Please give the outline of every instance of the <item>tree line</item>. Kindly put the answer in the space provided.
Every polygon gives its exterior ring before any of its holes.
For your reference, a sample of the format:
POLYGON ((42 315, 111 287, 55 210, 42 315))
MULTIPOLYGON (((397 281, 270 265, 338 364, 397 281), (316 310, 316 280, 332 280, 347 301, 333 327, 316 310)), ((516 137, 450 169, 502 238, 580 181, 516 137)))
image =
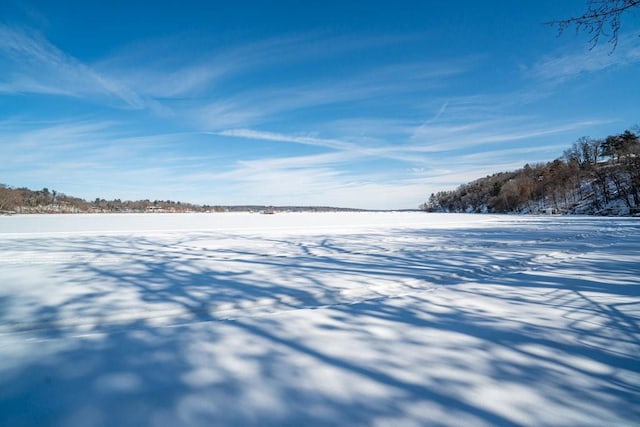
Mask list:
POLYGON ((637 133, 627 130, 620 134, 598 139, 582 137, 564 152, 562 157, 547 163, 529 164, 515 171, 497 173, 460 186, 454 190, 431 194, 427 202, 419 207, 426 211, 439 212, 500 213, 533 213, 548 212, 574 214, 640 214, 640 138, 637 133))
POLYGON ((102 198, 89 201, 44 188, 40 190, 32 190, 24 187, 20 188, 13 188, 4 184, 0 184, 0 214, 7 214, 18 213, 22 214, 49 213, 113 213, 166 212, 173 213, 196 212, 330 212, 345 211, 349 212, 360 211, 360 209, 341 208, 328 206, 275 206, 253 205, 202 205, 169 200, 145 200, 125 201, 118 199, 107 200, 102 198))
POLYGON ((90 201, 68 195, 46 188, 39 190, 32 190, 24 187, 20 188, 13 188, 4 184, 0 184, 0 213, 71 213, 94 212, 194 212, 220 211, 224 208, 217 206, 199 205, 169 200, 149 200, 123 201, 119 199, 108 200, 100 198, 90 201))

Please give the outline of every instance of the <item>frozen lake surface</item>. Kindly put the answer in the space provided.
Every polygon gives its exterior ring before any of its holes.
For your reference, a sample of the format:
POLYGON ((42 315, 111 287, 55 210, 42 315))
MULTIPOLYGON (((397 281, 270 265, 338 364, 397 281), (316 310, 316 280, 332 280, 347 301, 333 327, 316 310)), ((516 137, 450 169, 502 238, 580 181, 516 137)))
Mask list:
POLYGON ((406 213, 294 213, 286 214, 157 214, 45 215, 0 217, 0 426, 272 426, 286 425, 411 426, 610 425, 640 425, 640 220, 628 218, 538 217, 406 213))

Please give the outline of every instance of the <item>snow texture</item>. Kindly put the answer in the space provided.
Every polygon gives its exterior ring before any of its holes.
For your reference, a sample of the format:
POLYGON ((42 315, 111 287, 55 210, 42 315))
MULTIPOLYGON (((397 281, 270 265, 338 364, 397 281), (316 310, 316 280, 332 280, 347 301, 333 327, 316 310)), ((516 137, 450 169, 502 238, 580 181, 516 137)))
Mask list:
POLYGON ((630 218, 542 217, 405 213, 196 214, 66 215, 0 217, 0 426, 323 426, 330 425, 369 426, 516 426, 634 426, 640 424, 640 220, 630 218))

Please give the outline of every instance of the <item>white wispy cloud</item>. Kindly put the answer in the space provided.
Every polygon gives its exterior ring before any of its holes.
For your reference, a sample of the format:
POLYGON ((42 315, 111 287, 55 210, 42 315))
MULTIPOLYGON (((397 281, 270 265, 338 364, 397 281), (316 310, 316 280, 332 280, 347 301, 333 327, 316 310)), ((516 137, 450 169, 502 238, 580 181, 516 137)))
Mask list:
POLYGON ((547 56, 526 71, 526 75, 538 79, 554 83, 560 83, 578 76, 597 72, 614 67, 620 67, 640 62, 640 47, 637 43, 637 35, 625 35, 620 37, 620 41, 616 50, 612 52, 610 47, 605 44, 596 45, 591 51, 583 49, 577 52, 566 52, 547 56))
POLYGON ((197 106, 186 111, 186 115, 192 118, 206 130, 218 131, 230 128, 241 128, 252 127, 277 120, 285 114, 293 114, 313 108, 361 104, 361 108, 372 109, 386 109, 393 105, 399 108, 416 109, 415 97, 422 93, 425 98, 430 91, 451 84, 451 79, 469 70, 475 61, 462 59, 437 62, 423 62, 404 64, 395 64, 363 70, 353 70, 342 75, 336 75, 309 81, 296 85, 281 81, 277 84, 251 87, 197 106))
MULTIPOLYGON (((104 166, 111 165, 126 168, 149 165, 162 165, 166 167, 191 161, 187 156, 180 154, 180 143, 190 137, 191 133, 135 134, 123 123, 111 120, 75 120, 67 119, 59 122, 27 123, 16 120, 0 123, 0 146, 4 155, 13 160, 9 163, 2 165, 0 169, 16 171, 22 169, 28 170, 41 169, 45 166, 60 165, 60 175, 65 174, 67 165, 76 163, 80 169, 84 163, 100 164, 104 166)), ((85 170, 85 174, 93 173, 100 168, 93 167, 85 170)))
POLYGON ((537 123, 529 124, 521 118, 515 117, 483 121, 461 125, 457 124, 432 126, 420 126, 412 138, 415 144, 405 147, 405 150, 413 152, 437 152, 459 150, 481 145, 494 144, 518 141, 560 134, 581 129, 587 129, 592 126, 608 122, 603 120, 594 120, 574 121, 567 123, 537 123))
MULTIPOLYGON (((335 157, 336 161, 340 161, 373 158, 379 158, 412 163, 420 160, 414 156, 405 154, 406 150, 402 145, 394 144, 390 144, 385 141, 376 141, 376 145, 372 146, 367 145, 368 140, 360 143, 336 139, 321 138, 252 130, 248 129, 232 129, 214 133, 218 135, 268 141, 292 143, 327 148, 335 150, 341 155, 335 157)), ((298 157, 288 157, 292 163, 298 162, 298 157)), ((330 157, 324 157, 325 160, 330 157)))
POLYGON ((569 146, 568 141, 556 144, 550 144, 513 148, 486 150, 475 153, 459 155, 455 157, 456 162, 461 162, 467 164, 472 164, 485 163, 489 162, 493 165, 497 165, 498 162, 505 161, 513 161, 510 159, 522 159, 517 167, 523 166, 525 162, 547 161, 552 160, 554 155, 556 156, 569 146))
POLYGON ((146 100, 142 99, 136 92, 116 81, 101 74, 55 46, 39 33, 31 30, 11 28, 0 24, 0 61, 3 65, 3 69, 0 73, 0 91, 7 93, 34 93, 80 97, 106 96, 115 99, 128 108, 143 108, 148 105, 146 100))
POLYGON ((354 145, 342 141, 333 139, 325 139, 306 136, 295 136, 272 132, 259 131, 248 129, 229 129, 217 133, 218 135, 235 137, 259 140, 269 141, 286 142, 307 145, 323 147, 341 150, 352 150, 358 148, 354 145))
MULTIPOLYGON (((425 122, 413 128, 405 124, 397 127, 401 132, 385 138, 371 139, 359 139, 346 135, 342 138, 320 138, 316 136, 294 135, 248 129, 233 129, 212 133, 221 136, 300 144, 326 148, 335 152, 309 156, 289 156, 263 159, 258 163, 280 168, 296 167, 300 165, 330 164, 337 165, 348 162, 364 161, 374 159, 385 159, 407 164, 410 168, 421 167, 435 168, 443 161, 466 165, 493 163, 495 168, 501 167, 497 164, 505 159, 512 164, 514 158, 528 160, 525 158, 533 153, 546 152, 556 156, 571 143, 570 139, 565 140, 560 136, 569 134, 576 130, 582 130, 608 122, 604 120, 594 120, 572 121, 561 123, 544 123, 533 120, 529 117, 506 117, 461 124, 435 123, 425 122), (547 138, 547 143, 536 146, 508 148, 509 144, 536 139, 542 141, 547 138), (468 149, 483 146, 482 153, 469 154, 468 149), (550 145, 548 140, 551 136, 558 145, 550 145)), ((530 161, 545 160, 539 156, 530 161)), ((444 105, 436 114, 441 115, 444 109, 444 105)))
MULTIPOLYGON (((264 159, 237 162, 229 171, 191 175, 188 179, 196 189, 202 182, 215 183, 224 183, 216 194, 235 204, 257 203, 261 204, 288 205, 294 204, 327 205, 376 209, 415 208, 421 203, 427 200, 429 194, 447 188, 454 188, 463 182, 467 182, 495 171, 496 163, 470 164, 451 162, 444 167, 439 168, 432 166, 418 173, 410 170, 401 171, 385 170, 354 173, 347 165, 334 163, 330 157, 337 153, 326 155, 308 156, 306 163, 296 167, 295 159, 264 159)), ((512 169, 523 165, 499 161, 497 165, 507 170, 512 169)))
POLYGON ((168 40, 144 40, 121 48, 89 64, 73 56, 38 32, 0 25, 0 94, 31 93, 79 98, 102 106, 172 113, 171 122, 149 121, 146 111, 101 116, 104 120, 72 119, 21 126, 0 122, 0 149, 13 163, 0 166, 0 173, 8 170, 14 179, 40 183, 68 192, 90 187, 94 197, 155 197, 209 203, 322 204, 375 208, 417 207, 430 192, 452 187, 496 171, 516 168, 531 158, 559 150, 565 136, 583 132, 606 121, 583 119, 588 114, 576 113, 577 120, 549 118, 522 108, 552 95, 558 81, 640 61, 640 49, 620 46, 614 57, 600 50, 588 54, 564 53, 546 57, 527 70, 521 87, 502 90, 474 86, 473 71, 489 63, 486 57, 470 55, 461 58, 433 57, 421 60, 399 54, 394 47, 413 42, 412 36, 331 36, 324 33, 294 34, 225 46, 213 37, 195 42, 188 34, 168 40), (150 129, 172 129, 184 132, 154 134, 150 129), (340 70, 326 65, 330 60, 342 63, 340 70))
POLYGON ((192 169, 191 164, 204 161, 207 153, 171 154, 171 145, 190 136, 181 134, 131 136, 118 130, 118 123, 107 122, 78 121, 78 122, 43 126, 39 129, 5 135, 0 140, 0 145, 13 148, 10 155, 37 156, 30 159, 17 157, 18 162, 30 162, 38 167, 22 174, 17 170, 11 175, 39 181, 39 187, 46 186, 87 198, 100 197, 177 199, 209 204, 246 203, 277 204, 322 204, 369 208, 412 208, 427 199, 429 193, 449 188, 499 170, 521 167, 523 162, 510 160, 510 153, 495 151, 487 156, 463 154, 448 157, 446 163, 440 158, 432 158, 433 153, 410 152, 416 147, 390 144, 369 149, 382 157, 406 155, 407 161, 394 168, 353 171, 353 165, 376 156, 358 146, 339 140, 247 130, 237 130, 217 137, 252 137, 329 148, 330 152, 312 155, 267 157, 250 160, 239 157, 223 163, 209 163, 210 172, 202 168, 192 169), (46 151, 37 142, 49 137, 46 151), (423 165, 422 169, 410 165, 417 162, 423 165))
MULTIPOLYGON (((183 48, 195 42, 189 35, 172 36, 154 40, 137 41, 118 50, 95 64, 95 68, 104 71, 129 87, 135 87, 138 93, 156 99, 212 96, 220 100, 218 89, 223 89, 227 82, 259 73, 264 80, 265 72, 274 69, 283 69, 299 63, 314 64, 354 52, 382 48, 418 40, 424 38, 416 35, 397 35, 392 37, 375 35, 348 36, 332 35, 322 32, 308 32, 280 36, 224 46, 215 38, 198 38, 197 42, 199 47, 197 51, 183 48)), ((440 72, 434 69, 427 71, 416 66, 405 65, 406 73, 416 79, 423 79, 440 72)), ((218 105, 218 109, 233 102, 227 96, 218 105)), ((379 74, 393 75, 393 69, 380 69, 379 74)), ((454 72, 453 68, 445 72, 454 72)))

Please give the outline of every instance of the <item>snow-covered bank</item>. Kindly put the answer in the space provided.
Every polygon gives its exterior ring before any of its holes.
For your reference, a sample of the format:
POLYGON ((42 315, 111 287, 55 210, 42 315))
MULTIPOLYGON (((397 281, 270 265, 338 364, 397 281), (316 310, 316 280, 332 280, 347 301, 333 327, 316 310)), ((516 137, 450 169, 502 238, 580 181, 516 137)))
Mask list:
POLYGON ((257 214, 18 216, 0 218, 0 425, 156 425, 636 425, 640 417, 640 282, 640 220, 624 218, 478 216, 411 213, 257 214))

